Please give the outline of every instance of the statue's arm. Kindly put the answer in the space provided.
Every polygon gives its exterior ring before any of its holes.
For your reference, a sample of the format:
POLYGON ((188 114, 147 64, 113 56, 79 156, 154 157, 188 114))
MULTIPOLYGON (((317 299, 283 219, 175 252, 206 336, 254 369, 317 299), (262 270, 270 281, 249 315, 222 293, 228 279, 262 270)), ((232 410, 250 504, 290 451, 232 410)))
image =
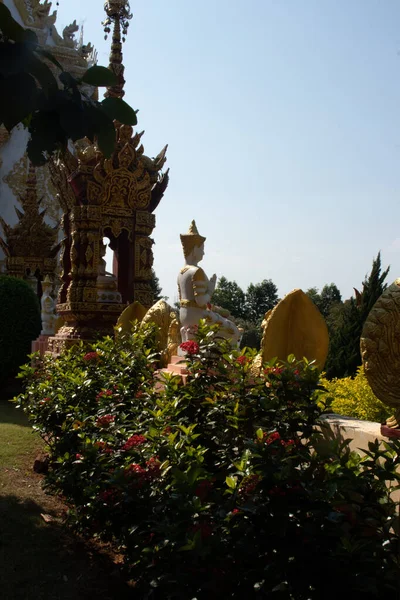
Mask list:
POLYGON ((196 303, 199 307, 203 308, 210 302, 213 291, 205 274, 202 268, 198 268, 194 274, 192 279, 193 285, 194 296, 196 303))

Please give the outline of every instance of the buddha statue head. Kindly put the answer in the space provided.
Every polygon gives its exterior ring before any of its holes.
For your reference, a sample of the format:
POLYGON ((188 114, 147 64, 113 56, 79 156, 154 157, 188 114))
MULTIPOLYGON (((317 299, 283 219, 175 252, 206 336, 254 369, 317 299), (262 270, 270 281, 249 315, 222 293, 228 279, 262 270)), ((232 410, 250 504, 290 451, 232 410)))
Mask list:
POLYGON ((193 258, 197 262, 203 258, 204 254, 204 243, 206 238, 200 235, 197 229, 195 221, 193 220, 190 225, 188 233, 180 235, 184 256, 186 260, 193 258))

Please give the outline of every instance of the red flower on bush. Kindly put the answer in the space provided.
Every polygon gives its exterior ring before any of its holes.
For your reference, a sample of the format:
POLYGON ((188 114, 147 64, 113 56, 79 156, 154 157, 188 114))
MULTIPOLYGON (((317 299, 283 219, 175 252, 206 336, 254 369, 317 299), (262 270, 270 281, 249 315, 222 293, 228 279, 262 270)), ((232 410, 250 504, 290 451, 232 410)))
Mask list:
POLYGON ((241 512, 240 509, 236 508, 235 507, 232 511, 232 515, 235 515, 240 513, 241 512))
POLYGON ((107 445, 107 443, 103 441, 97 441, 99 442, 95 442, 94 447, 95 447, 101 451, 99 452, 105 452, 103 453, 109 454, 113 453, 113 449, 107 445))
POLYGON ((81 460, 83 458, 82 454, 78 453, 77 452, 75 456, 76 460, 81 460))
POLYGON ((285 368, 283 367, 268 367, 264 369, 264 374, 267 375, 273 374, 274 375, 280 375, 284 372, 285 368))
POLYGON ((113 394, 112 390, 108 389, 107 390, 103 390, 98 393, 96 397, 97 400, 99 400, 104 397, 111 397, 113 394))
POLYGON ((244 478, 239 488, 239 493, 243 499, 251 495, 254 491, 261 478, 258 474, 254 474, 248 476, 244 478))
POLYGON ((147 441, 145 437, 142 435, 133 435, 128 439, 122 447, 122 450, 128 451, 129 450, 136 447, 143 445, 147 441))
POLYGON ((83 360, 87 362, 91 362, 99 360, 100 356, 97 352, 88 352, 83 356, 83 360))
POLYGON ((41 406, 42 405, 43 405, 49 402, 51 402, 51 398, 50 397, 46 397, 44 398, 40 401, 41 406))
POLYGON ((105 415, 100 417, 96 420, 96 425, 100 427, 107 427, 116 420, 114 415, 105 415))
POLYGON ((199 344, 196 342, 191 340, 191 341, 184 342, 180 344, 180 348, 185 352, 190 355, 198 354, 199 350, 199 344))
POLYGON ((236 362, 240 364, 242 366, 248 363, 249 362, 249 358, 243 355, 242 355, 238 357, 237 356, 236 362))
POLYGON ((125 476, 132 480, 132 483, 135 487, 140 488, 144 485, 148 478, 147 470, 137 463, 130 464, 125 470, 125 476))
POLYGON ((264 440, 267 445, 269 445, 276 441, 281 439, 279 432, 274 432, 269 434, 265 433, 264 436, 264 440))
MULTIPOLYGON (((280 445, 284 446, 285 447, 291 447, 295 445, 296 445, 296 441, 294 439, 290 439, 286 441, 282 439, 279 433, 275 431, 269 434, 265 432, 261 441, 269 445, 279 441, 280 445)), ((260 439, 256 441, 260 442, 260 439)))
POLYGON ((146 474, 146 470, 143 467, 136 463, 133 463, 126 468, 126 473, 138 475, 144 475, 146 474))

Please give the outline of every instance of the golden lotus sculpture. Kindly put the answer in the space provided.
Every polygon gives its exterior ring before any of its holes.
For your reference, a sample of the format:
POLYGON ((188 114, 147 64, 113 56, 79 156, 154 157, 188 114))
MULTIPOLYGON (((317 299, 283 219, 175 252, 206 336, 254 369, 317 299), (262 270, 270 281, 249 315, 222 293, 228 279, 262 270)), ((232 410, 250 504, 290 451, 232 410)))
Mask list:
POLYGON ((395 413, 393 417, 386 422, 387 427, 396 429, 400 428, 400 279, 396 279, 383 293, 372 308, 364 325, 360 342, 360 349, 366 377, 375 395, 384 403, 393 409, 395 413))
POLYGON ((165 366, 169 363, 171 356, 177 353, 178 347, 181 342, 179 319, 175 310, 164 300, 160 300, 147 310, 143 305, 136 301, 129 305, 121 314, 117 322, 116 331, 123 334, 129 334, 132 330, 132 324, 136 321, 143 324, 152 323, 156 324, 157 328, 156 339, 157 350, 160 354, 160 360, 161 366, 165 366))
POLYGON ((295 289, 284 297, 273 309, 267 312, 262 324, 263 334, 258 362, 260 366, 276 357, 284 362, 291 353, 299 360, 304 357, 315 362, 317 367, 322 370, 327 357, 329 344, 329 337, 326 323, 319 310, 308 296, 301 289, 295 289))
POLYGON ((141 322, 146 314, 147 310, 140 302, 134 301, 125 308, 119 317, 117 323, 117 331, 120 331, 122 333, 130 333, 132 329, 132 324, 135 320, 141 322))

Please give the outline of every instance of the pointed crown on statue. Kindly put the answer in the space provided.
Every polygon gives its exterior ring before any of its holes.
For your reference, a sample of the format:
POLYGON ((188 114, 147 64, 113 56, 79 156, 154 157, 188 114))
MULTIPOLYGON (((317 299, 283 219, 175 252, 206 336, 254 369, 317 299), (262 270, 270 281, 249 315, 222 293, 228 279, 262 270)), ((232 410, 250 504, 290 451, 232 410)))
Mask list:
POLYGON ((180 237, 182 245, 185 258, 190 255, 194 248, 201 246, 205 242, 206 238, 200 235, 197 228, 195 221, 193 220, 190 225, 188 233, 184 234, 180 234, 180 237))

